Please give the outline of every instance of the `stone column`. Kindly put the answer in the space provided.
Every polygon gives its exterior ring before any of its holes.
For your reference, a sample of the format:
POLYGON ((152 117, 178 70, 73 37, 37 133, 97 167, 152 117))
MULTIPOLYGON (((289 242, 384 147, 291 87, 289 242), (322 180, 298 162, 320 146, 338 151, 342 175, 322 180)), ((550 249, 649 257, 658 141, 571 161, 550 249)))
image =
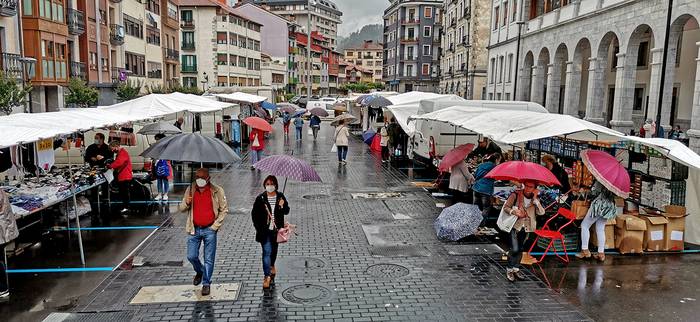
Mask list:
POLYGON ((689 130, 687 130, 687 135, 690 140, 690 148, 694 150, 696 153, 700 153, 700 42, 696 42, 696 46, 698 46, 698 52, 696 60, 695 82, 694 91, 691 119, 691 125, 689 130))
POLYGON ((561 88, 561 64, 556 63, 548 65, 547 76, 547 87, 546 104, 545 106, 550 113, 559 113, 559 107, 561 88))
POLYGON ((648 108, 647 113, 647 118, 653 119, 655 120, 658 110, 661 70, 663 52, 663 48, 652 48, 651 51, 652 59, 651 68, 650 73, 651 71, 649 86, 648 108))
POLYGON ((589 57, 589 74, 587 88, 587 94, 586 107, 585 120, 601 125, 606 125, 603 116, 603 111, 602 106, 604 98, 603 91, 604 86, 605 70, 604 71, 605 60, 599 60, 594 57, 589 57))
POLYGON ((532 69, 531 67, 521 67, 519 73, 518 78, 518 82, 516 90, 517 92, 516 100, 521 101, 526 101, 527 97, 530 92, 530 85, 532 69))
POLYGON ((625 133, 629 133, 629 130, 633 128, 634 124, 632 121, 632 108, 633 98, 630 92, 633 92, 635 82, 633 73, 636 63, 630 66, 625 66, 626 57, 626 53, 618 53, 617 56, 618 62, 617 66, 613 112, 612 118, 610 124, 612 129, 625 133))
POLYGON ((564 108, 563 113, 569 115, 578 116, 580 96, 581 70, 581 65, 572 61, 566 62, 566 87, 564 101, 564 108))
MULTIPOLYGON (((665 83, 663 91, 663 95, 661 119, 661 125, 666 129, 665 134, 671 129, 671 110, 673 91, 675 80, 676 69, 675 60, 676 54, 679 49, 677 45, 670 45, 675 43, 671 42, 668 49, 668 55, 666 63, 665 78, 665 83)), ((655 113, 652 117, 652 119, 656 120, 656 115, 655 113)))
POLYGON ((530 93, 531 91, 530 100, 531 101, 539 104, 544 105, 544 67, 537 65, 532 67, 531 80, 532 78, 530 93))

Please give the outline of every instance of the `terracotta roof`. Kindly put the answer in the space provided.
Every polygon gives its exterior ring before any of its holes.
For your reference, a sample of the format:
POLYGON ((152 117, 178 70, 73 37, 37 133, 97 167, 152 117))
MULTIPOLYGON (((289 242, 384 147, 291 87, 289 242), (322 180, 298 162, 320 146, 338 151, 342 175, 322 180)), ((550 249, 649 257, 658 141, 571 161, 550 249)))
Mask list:
POLYGON ((363 46, 347 48, 346 50, 352 50, 350 51, 361 50, 383 50, 383 44, 378 42, 370 41, 366 41, 361 45, 363 46))
POLYGON ((261 26, 262 24, 250 18, 238 10, 227 5, 214 0, 179 0, 180 3, 179 6, 184 7, 192 6, 207 7, 218 7, 226 11, 231 14, 239 17, 261 26))

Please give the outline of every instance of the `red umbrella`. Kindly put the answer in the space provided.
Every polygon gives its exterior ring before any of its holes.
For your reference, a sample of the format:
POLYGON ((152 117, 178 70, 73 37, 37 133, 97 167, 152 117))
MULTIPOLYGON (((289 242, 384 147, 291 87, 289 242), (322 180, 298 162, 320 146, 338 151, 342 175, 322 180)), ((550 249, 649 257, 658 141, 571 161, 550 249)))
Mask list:
POLYGON ((615 157, 603 151, 593 150, 588 149, 581 152, 581 157, 583 162, 590 171, 593 176, 605 187, 616 195, 623 198, 628 198, 630 190, 630 179, 629 174, 626 170, 615 157))
POLYGON ((243 120, 245 124, 254 128, 261 130, 265 132, 271 132, 272 130, 272 126, 265 120, 261 118, 257 117, 248 117, 243 120))
POLYGON ((440 162, 438 170, 442 172, 446 172, 450 170, 452 166, 464 160, 467 155, 474 149, 474 144, 467 144, 461 145, 451 150, 446 154, 444 156, 440 162))
POLYGON ((521 161, 508 161, 497 166, 488 173, 486 177, 498 180, 523 181, 535 181, 544 185, 556 185, 561 186, 561 184, 551 171, 542 165, 536 163, 521 161))

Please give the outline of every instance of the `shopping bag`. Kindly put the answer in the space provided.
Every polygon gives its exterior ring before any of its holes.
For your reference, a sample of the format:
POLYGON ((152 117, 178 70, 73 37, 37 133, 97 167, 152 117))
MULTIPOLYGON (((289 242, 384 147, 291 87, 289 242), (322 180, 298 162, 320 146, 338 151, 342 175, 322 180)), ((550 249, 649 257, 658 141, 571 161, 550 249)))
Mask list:
POLYGON ((576 219, 579 220, 583 219, 586 216, 591 204, 591 202, 586 200, 575 200, 572 202, 571 211, 576 215, 576 219))
POLYGON ((517 216, 509 214, 504 210, 504 207, 502 207, 499 216, 497 220, 497 226, 503 231, 509 233, 512 229, 516 222, 517 222, 518 218, 517 216))
POLYGON ((307 135, 313 135, 313 131, 310 127, 307 131, 307 135))
POLYGON ((256 135, 252 144, 252 147, 260 147, 260 142, 259 144, 258 136, 256 135))
POLYGON ((285 223, 285 227, 278 230, 277 237, 277 243, 284 243, 288 242, 294 232, 294 230, 296 226, 288 223, 285 223))
POLYGON ((335 144, 334 143, 331 149, 331 152, 337 152, 337 145, 335 144))

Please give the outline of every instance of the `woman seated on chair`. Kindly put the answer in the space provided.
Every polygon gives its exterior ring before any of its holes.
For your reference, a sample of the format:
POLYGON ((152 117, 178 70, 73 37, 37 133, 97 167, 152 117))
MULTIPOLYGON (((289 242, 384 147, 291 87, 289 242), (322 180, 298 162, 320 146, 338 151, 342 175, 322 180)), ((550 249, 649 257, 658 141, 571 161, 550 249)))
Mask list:
POLYGON ((536 225, 535 215, 544 215, 545 210, 542 206, 538 197, 537 183, 532 181, 523 182, 523 190, 517 190, 510 195, 503 206, 503 211, 508 214, 519 217, 509 233, 510 249, 508 253, 508 262, 506 276, 509 281, 513 282, 517 279, 524 280, 525 276, 520 270, 520 264, 523 254, 525 240, 530 232, 534 232, 536 225))

